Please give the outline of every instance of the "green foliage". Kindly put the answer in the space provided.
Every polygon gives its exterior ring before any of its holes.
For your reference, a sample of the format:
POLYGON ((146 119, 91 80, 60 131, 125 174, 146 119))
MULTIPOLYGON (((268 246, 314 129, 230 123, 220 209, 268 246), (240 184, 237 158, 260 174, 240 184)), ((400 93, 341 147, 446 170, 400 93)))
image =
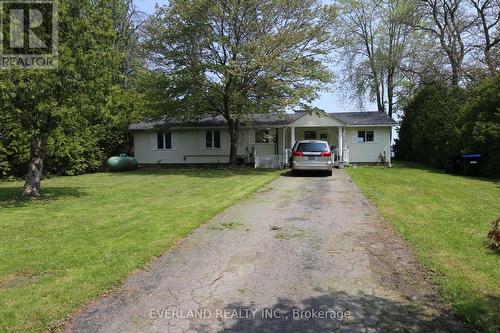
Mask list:
POLYGON ((29 158, 29 139, 27 135, 17 123, 9 122, 4 119, 0 119, 0 178, 5 178, 11 176, 15 176, 19 177, 25 174, 26 170, 27 162, 29 158))
POLYGON ((167 5, 158 9, 154 16, 147 22, 147 47, 150 59, 158 73, 161 84, 171 81, 159 96, 169 97, 176 118, 197 118, 209 115, 222 115, 227 120, 231 139, 231 163, 235 163, 239 124, 247 119, 249 114, 262 113, 281 113, 287 108, 304 102, 309 102, 317 96, 318 91, 330 82, 331 74, 324 60, 328 58, 335 13, 333 6, 323 4, 317 0, 249 0, 245 1, 235 0, 173 0, 167 5), (161 79, 162 72, 169 79, 161 79))
POLYGON ((494 77, 486 79, 470 91, 468 100, 463 107, 464 121, 462 132, 463 152, 468 153, 479 153, 483 155, 482 166, 482 174, 491 177, 500 177, 500 73, 494 77))
POLYGON ((407 102, 404 107, 404 116, 399 133, 399 138, 396 143, 396 157, 403 160, 423 163, 437 167, 445 167, 447 159, 462 154, 482 154, 481 175, 489 177, 500 177, 500 74, 486 79, 469 89, 454 88, 441 84, 430 84, 421 86, 407 102))
MULTIPOLYGON (((132 142, 127 128, 129 123, 137 118, 133 116, 144 109, 142 94, 123 86, 124 79, 123 68, 128 61, 122 35, 129 33, 123 27, 117 28, 116 16, 125 11, 130 2, 126 0, 114 1, 112 5, 105 1, 80 1, 72 0, 59 3, 59 67, 53 70, 5 70, 0 73, 0 104, 3 112, 0 119, 0 177, 15 176, 21 178, 26 172, 30 156, 29 146, 32 139, 40 138, 45 146, 45 173, 72 175, 95 171, 100 168, 108 155, 123 151, 127 153, 132 142)), ((127 82, 133 81, 128 77, 127 82)))
POLYGON ((423 163, 438 167, 445 167, 447 158, 460 153, 461 115, 458 111, 465 98, 465 92, 459 88, 453 88, 440 84, 422 85, 404 107, 404 116, 399 133, 399 138, 396 144, 396 153, 398 158, 403 160, 423 163))
POLYGON ((82 128, 74 133, 66 132, 64 128, 59 128, 53 131, 47 142, 46 153, 46 164, 45 168, 46 172, 52 174, 75 175, 97 170, 101 165, 105 157, 101 147, 99 146, 98 137, 95 132, 88 128, 82 128))

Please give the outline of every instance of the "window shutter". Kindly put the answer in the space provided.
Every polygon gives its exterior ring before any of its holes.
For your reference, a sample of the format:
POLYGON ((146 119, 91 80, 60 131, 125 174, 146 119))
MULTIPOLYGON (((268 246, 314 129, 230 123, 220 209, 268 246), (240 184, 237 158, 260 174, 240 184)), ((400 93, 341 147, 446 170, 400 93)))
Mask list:
POLYGON ((177 147, 177 131, 171 131, 171 139, 172 149, 176 149, 177 147))
POLYGON ((357 143, 357 131, 353 131, 351 135, 352 137, 352 142, 353 144, 357 143))
POLYGON ((380 136, 378 131, 376 130, 372 131, 374 132, 374 142, 376 143, 380 143, 380 136))
MULTIPOLYGON (((247 136, 247 131, 240 131, 238 141, 239 145, 244 146, 248 140, 247 136)), ((229 142, 229 132, 228 134, 228 144, 229 142)))
MULTIPOLYGON (((221 130, 221 149, 227 149, 228 145, 229 137, 229 133, 227 131, 223 130, 221 130)), ((240 134, 241 136, 241 133, 240 134)))
POLYGON ((255 130, 249 130, 248 133, 249 134, 248 137, 248 143, 251 144, 255 144, 255 130))
POLYGON ((151 150, 158 150, 158 146, 157 137, 158 133, 156 132, 152 132, 151 135, 151 150))
POLYGON ((206 130, 199 130, 198 133, 200 149, 206 149, 206 130))

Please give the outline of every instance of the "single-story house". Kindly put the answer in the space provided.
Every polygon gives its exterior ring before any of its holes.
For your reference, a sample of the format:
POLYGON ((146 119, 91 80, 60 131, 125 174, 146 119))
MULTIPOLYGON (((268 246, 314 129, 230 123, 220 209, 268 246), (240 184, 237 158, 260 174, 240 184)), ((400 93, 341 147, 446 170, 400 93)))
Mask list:
MULTIPOLYGON (((335 162, 339 164, 358 163, 376 163, 381 162, 390 163, 391 155, 391 130, 398 123, 382 112, 304 113, 298 112, 293 114, 273 115, 252 115, 241 127, 239 134, 238 158, 248 164, 264 157, 277 157, 281 164, 286 163, 291 148, 296 140, 325 140, 334 148, 335 162)), ((155 121, 132 124, 129 128, 133 133, 135 158, 142 164, 198 164, 229 163, 230 139, 226 120, 220 116, 188 122, 170 121, 155 121)))

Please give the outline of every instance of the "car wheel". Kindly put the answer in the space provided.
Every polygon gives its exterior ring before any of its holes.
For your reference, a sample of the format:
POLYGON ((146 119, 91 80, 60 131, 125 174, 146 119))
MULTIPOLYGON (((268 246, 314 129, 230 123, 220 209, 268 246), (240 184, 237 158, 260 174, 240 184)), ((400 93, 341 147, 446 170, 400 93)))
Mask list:
POLYGON ((332 176, 333 174, 333 170, 332 169, 327 171, 327 176, 332 176))

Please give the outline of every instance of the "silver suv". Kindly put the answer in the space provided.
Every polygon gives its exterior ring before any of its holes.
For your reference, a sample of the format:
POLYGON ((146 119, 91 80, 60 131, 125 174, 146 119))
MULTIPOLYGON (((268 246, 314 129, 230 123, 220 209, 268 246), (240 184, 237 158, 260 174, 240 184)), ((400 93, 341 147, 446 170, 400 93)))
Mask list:
POLYGON ((302 140, 296 142, 292 150, 292 156, 291 161, 292 173, 294 173, 298 170, 320 170, 327 171, 330 176, 332 174, 333 162, 333 155, 327 142, 326 141, 308 140, 302 140))

